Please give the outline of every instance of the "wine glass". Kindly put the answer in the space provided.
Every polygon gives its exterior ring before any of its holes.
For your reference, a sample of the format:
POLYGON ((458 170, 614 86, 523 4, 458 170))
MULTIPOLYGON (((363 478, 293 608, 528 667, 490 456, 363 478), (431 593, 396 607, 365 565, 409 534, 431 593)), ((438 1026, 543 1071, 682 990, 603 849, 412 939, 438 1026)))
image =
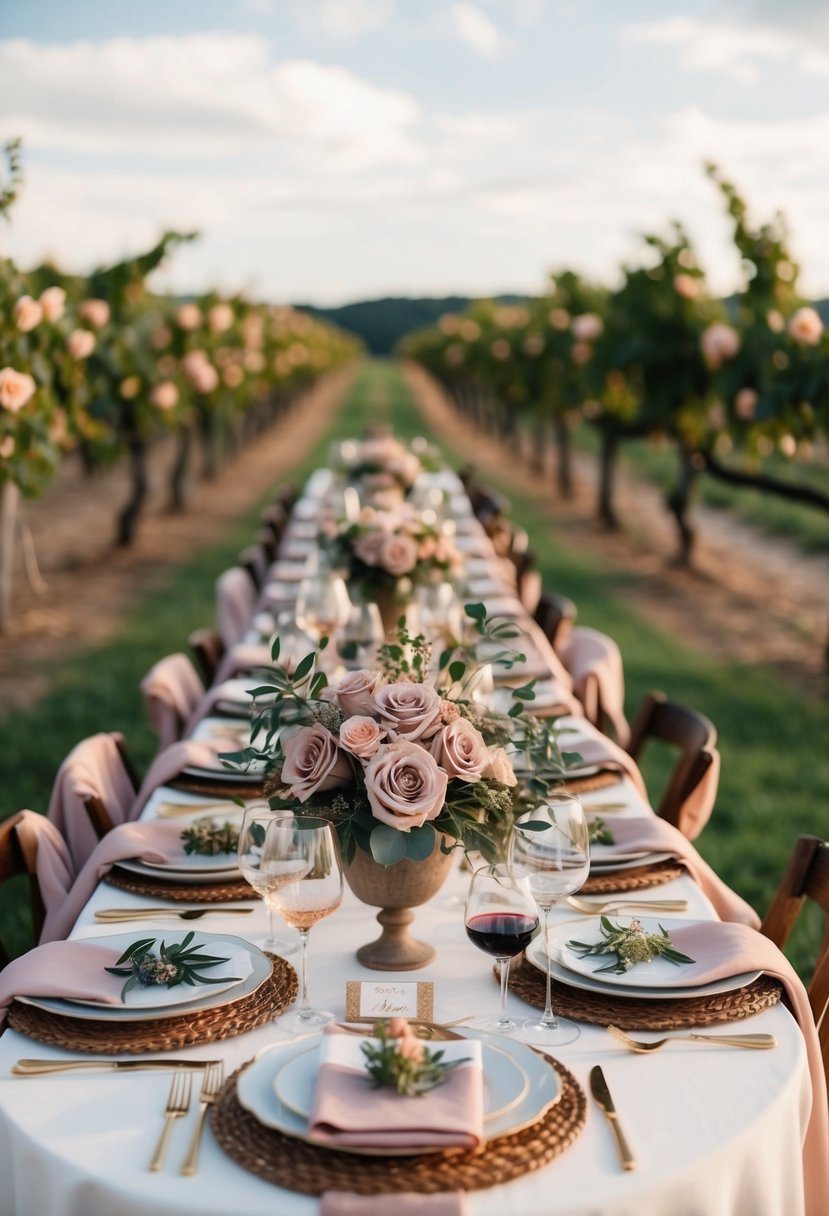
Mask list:
POLYGON ((466 904, 465 925, 467 936, 478 948, 497 959, 500 972, 500 1003, 497 1018, 476 1019, 472 1025, 482 1029, 511 1035, 519 1025, 506 1014, 506 1002, 510 959, 524 950, 538 929, 539 917, 527 880, 515 876, 506 864, 482 866, 474 872, 466 904))
POLYGON ((342 904, 343 878, 338 844, 332 827, 326 820, 308 816, 275 816, 267 828, 264 851, 269 866, 278 870, 284 877, 272 894, 274 903, 282 918, 299 931, 301 952, 300 973, 300 1008, 284 1019, 283 1024, 295 1030, 312 1029, 333 1020, 335 1014, 311 1008, 308 996, 307 976, 309 932, 312 926, 335 911, 342 904))
POLYGON ((328 572, 307 580, 302 580, 296 602, 296 618, 303 628, 320 638, 324 635, 329 636, 349 618, 351 603, 343 578, 328 572))
POLYGON ((264 846, 268 825, 275 817, 284 817, 285 811, 275 811, 261 803, 247 807, 243 815, 237 845, 239 868, 243 876, 262 899, 268 911, 269 931, 262 947, 265 951, 283 956, 295 952, 298 947, 295 939, 277 934, 275 926, 274 915, 277 910, 273 901, 274 892, 279 884, 285 880, 278 868, 271 866, 264 852, 264 846))
POLYGON ((383 643, 385 634, 381 615, 377 604, 373 602, 354 603, 347 620, 337 634, 337 647, 339 658, 347 670, 356 670, 372 666, 376 661, 378 648, 383 643))
POLYGON ((549 913, 555 903, 580 889, 588 876, 590 863, 588 826, 580 799, 575 794, 551 793, 543 804, 516 820, 510 837, 509 862, 515 873, 524 876, 543 915, 546 986, 545 1010, 540 1020, 529 1020, 523 1025, 532 1042, 542 1045, 560 1045, 580 1037, 580 1028, 568 1019, 556 1017, 552 1009, 551 988, 551 962, 549 952, 549 913))

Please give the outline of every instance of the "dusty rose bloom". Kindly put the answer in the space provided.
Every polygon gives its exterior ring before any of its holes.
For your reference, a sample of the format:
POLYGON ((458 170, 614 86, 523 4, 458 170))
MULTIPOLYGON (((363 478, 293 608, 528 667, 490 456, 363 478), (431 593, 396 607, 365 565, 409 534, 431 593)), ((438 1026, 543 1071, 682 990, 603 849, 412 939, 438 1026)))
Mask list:
POLYGON ((367 715, 375 712, 375 695, 382 684, 382 677, 379 672, 366 669, 358 669, 343 676, 338 683, 330 687, 344 713, 350 717, 358 715, 367 715))
POLYGON ((822 320, 816 310, 810 307, 802 307, 796 311, 790 319, 787 326, 789 334, 794 340, 803 345, 814 346, 819 344, 824 328, 822 320))
POLYGON ((718 322, 710 325, 704 330, 700 338, 700 345, 703 356, 709 368, 716 370, 723 362, 734 357, 740 349, 740 336, 732 326, 718 322))
POLYGON ((226 387, 233 389, 238 388, 244 380, 244 370, 235 363, 225 367, 222 374, 222 379, 226 387))
POLYGON ((417 683, 397 682, 380 689, 375 696, 375 705, 382 724, 392 735, 411 740, 431 738, 441 726, 441 699, 435 689, 428 685, 417 683))
POLYGON ((591 343, 597 340, 603 332, 604 327, 602 318, 596 313, 588 312, 572 318, 572 332, 575 339, 579 342, 591 343))
POLYGON ((430 753, 416 743, 402 740, 380 748, 365 769, 366 791, 372 813, 378 820, 401 830, 409 830, 437 817, 443 807, 448 780, 446 773, 441 770, 430 753))
POLYGON ((172 381, 162 381, 153 388, 150 398, 152 404, 158 409, 165 411, 172 409, 178 404, 179 398, 179 392, 177 387, 172 381))
POLYGON ((207 317, 208 326, 213 333, 221 333, 226 331, 233 325, 234 315, 232 307, 228 303, 221 302, 214 305, 208 310, 207 317))
POLYGON ((215 367, 208 362, 203 362, 190 377, 193 387, 198 393, 207 394, 213 392, 219 386, 219 376, 215 367))
POLYGON ((60 319, 64 312, 65 308, 66 292, 60 286, 51 286, 43 291, 39 299, 44 318, 50 322, 55 322, 60 319))
POLYGON ((454 702, 447 700, 441 700, 440 710, 441 720, 444 724, 452 723, 460 717, 460 711, 458 707, 454 702))
POLYGON ((28 295, 24 295, 16 301, 13 312, 15 324, 18 330, 23 333, 31 331, 43 320, 43 309, 40 303, 28 295))
POLYGON ((509 757, 504 748, 493 745, 488 748, 488 763, 483 773, 484 777, 494 780, 509 787, 517 785, 517 779, 509 757))
POLYGON ((456 778, 473 783, 479 781, 490 762, 490 758, 486 743, 478 730, 466 718, 458 717, 439 732, 432 741, 431 750, 437 762, 447 773, 450 778, 456 778))
POLYGON ((12 413, 16 413, 26 405, 36 391, 36 384, 34 380, 29 374, 19 373, 10 367, 5 367, 0 372, 0 406, 12 413))
POLYGON ((316 792, 337 788, 348 784, 352 777, 351 765, 345 753, 341 751, 331 733, 319 723, 303 728, 294 736, 284 742, 285 760, 282 771, 282 782, 290 786, 293 794, 303 802, 316 792))
POLYGON ((367 565, 375 566, 379 564, 383 547, 388 535, 380 529, 372 529, 357 537, 354 544, 354 550, 357 557, 367 565))
POLYGON ((739 418, 745 421, 749 421, 754 418, 756 407, 758 400, 758 394, 756 390, 750 387, 746 387, 739 390, 735 396, 734 402, 735 412, 739 418))
POLYGON ((340 727, 339 735, 342 748, 364 761, 369 760, 378 750, 386 733, 372 717, 356 715, 347 719, 340 727))
POLYGON ((424 1044, 412 1034, 408 1034, 398 1040, 397 1045, 397 1051, 402 1057, 415 1063, 422 1062, 424 1055, 424 1044))
POLYGON ((72 359, 81 360, 89 357, 95 349, 96 341, 95 335, 87 329, 76 329, 70 335, 67 341, 67 351, 72 359))
POLYGON ((0 443, 0 458, 7 459, 13 455, 16 446, 15 439, 11 436, 7 434, 0 443))
POLYGON ((563 331, 569 328, 571 321, 570 315, 568 311, 562 308, 555 308, 550 311, 548 318, 550 324, 552 328, 563 331))
POLYGON ((126 400, 133 400, 138 394, 141 387, 141 381, 137 374, 124 379, 119 386, 119 391, 122 398, 126 400))
POLYGON ((200 327, 202 320, 202 315, 199 306, 191 302, 182 305, 175 313, 175 320, 179 327, 188 332, 192 332, 200 327))
POLYGON ((386 537, 380 551, 380 564, 391 574, 395 576, 406 574, 413 570, 417 563, 417 545, 411 537, 403 534, 397 534, 386 537))
POLYGON ((699 282, 694 276, 684 273, 680 273, 675 276, 673 280, 673 286, 675 291, 681 296, 689 300, 693 300, 697 298, 699 294, 699 282))
POLYGON ((78 316, 96 329, 102 328, 110 321, 110 306, 105 300, 92 298, 81 302, 78 306, 78 316))

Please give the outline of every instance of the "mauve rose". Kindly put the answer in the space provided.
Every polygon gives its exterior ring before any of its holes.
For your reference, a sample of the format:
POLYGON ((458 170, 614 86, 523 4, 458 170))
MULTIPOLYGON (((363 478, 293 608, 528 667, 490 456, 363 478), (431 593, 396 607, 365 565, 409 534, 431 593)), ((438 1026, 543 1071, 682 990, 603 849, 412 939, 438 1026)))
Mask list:
POLYGON ((61 287, 53 286, 44 290, 41 294, 39 300, 45 319, 50 322, 55 322, 60 319, 64 312, 65 308, 66 293, 61 287))
POLYGON ((788 322, 788 332, 793 339, 803 345, 814 346, 819 344, 824 328, 822 320, 816 310, 810 307, 802 307, 795 312, 788 322))
POLYGON ((234 317, 233 309, 226 303, 219 302, 208 310, 207 317, 208 326, 213 333, 221 333, 226 331, 233 325, 234 317))
POLYGON ((105 300, 94 298, 80 302, 77 309, 78 316, 96 329, 103 328, 108 322, 110 318, 110 307, 105 300))
POLYGON ((372 717, 356 715, 348 718, 340 727, 340 745, 347 751, 364 761, 369 760, 379 748, 386 733, 372 717))
POLYGON ((195 303, 188 303, 183 305, 176 311, 175 317, 176 322, 180 328, 186 331, 191 332, 197 329, 201 325, 202 317, 200 308, 195 303))
POLYGON ((380 529, 372 528, 356 538, 354 545, 354 551, 357 557, 367 565, 374 566, 379 564, 382 550, 388 535, 380 529))
POLYGON ((444 724, 448 724, 457 720, 460 716, 460 711, 457 705, 450 700, 442 699, 440 706, 441 720, 444 724))
POLYGON ((7 459, 13 455, 16 446, 15 439, 11 436, 7 434, 0 443, 0 458, 7 459))
POLYGON ((691 275, 686 273, 680 273, 675 276, 673 280, 673 286, 675 291, 681 296, 689 300, 696 299, 699 294, 699 283, 698 279, 691 275))
POLYGON ((710 369, 718 369, 725 360, 735 357, 740 348, 740 336, 732 326, 718 322, 710 325, 704 330, 700 338, 700 345, 703 356, 710 369))
POLYGON ((331 690, 344 713, 349 717, 372 714, 376 711, 375 696, 381 685, 382 677, 379 672, 366 669, 359 669, 346 674, 335 684, 331 686, 331 690))
POLYGON ((70 335, 67 341, 67 351, 72 359, 81 360, 89 357, 95 349, 96 341, 95 335, 88 330, 76 329, 70 335))
POLYGON ((150 398, 152 404, 159 410, 166 411, 174 408, 177 404, 179 400, 179 392, 177 386, 173 383, 169 381, 163 381, 155 386, 152 391, 150 398))
POLYGON ((201 349, 195 349, 190 351, 185 354, 182 360, 182 369, 188 377, 198 373, 199 369, 209 362, 206 352, 201 349))
POLYGON ((749 421, 754 418, 755 413, 758 400, 758 394, 755 389, 748 387, 744 387, 736 393, 734 401, 735 412, 741 420, 749 421))
POLYGON ((411 740, 431 738, 441 726, 441 699, 435 689, 425 684, 405 682, 397 682, 380 689, 375 695, 375 705, 382 725, 392 734, 411 740))
POLYGON ((0 406, 12 413, 16 413, 26 405, 36 391, 36 384, 33 378, 25 373, 19 373, 10 367, 5 367, 0 372, 0 406))
POLYGON ((304 802, 314 793, 344 786, 350 783, 353 776, 351 765, 346 754, 339 748, 333 735, 319 723, 303 728, 294 736, 283 742, 285 760, 282 770, 282 781, 291 788, 292 794, 304 802))
POLYGON ((444 803, 448 781, 447 774, 441 770, 431 755, 416 743, 401 740, 380 748, 365 769, 366 792, 373 816, 382 822, 401 830, 417 827, 439 815, 444 803))
POLYGON ((380 552, 380 565, 394 576, 400 576, 408 573, 414 569, 417 563, 417 543, 409 536, 402 533, 386 537, 380 552))
POLYGON ((24 295, 16 301, 13 312, 15 324, 18 330, 23 333, 31 331, 43 320, 43 310, 41 304, 28 295, 24 295))
POLYGON ((487 745, 479 731, 465 718, 459 717, 442 729, 432 741, 431 750, 437 762, 447 773, 450 778, 457 778, 473 783, 479 780, 490 761, 487 745))
POLYGON ((572 332, 575 339, 580 342, 591 343, 597 340, 603 332, 604 327, 602 318, 598 314, 589 312, 572 318, 572 332))
POLYGON ((517 779, 511 762, 504 748, 493 745, 488 748, 488 764, 483 773, 484 777, 494 780, 511 788, 517 784, 517 779))
POLYGON ((400 1056, 415 1063, 421 1063, 424 1057, 425 1047, 422 1041, 417 1038, 413 1033, 405 1036, 398 1040, 397 1047, 397 1051, 400 1056))

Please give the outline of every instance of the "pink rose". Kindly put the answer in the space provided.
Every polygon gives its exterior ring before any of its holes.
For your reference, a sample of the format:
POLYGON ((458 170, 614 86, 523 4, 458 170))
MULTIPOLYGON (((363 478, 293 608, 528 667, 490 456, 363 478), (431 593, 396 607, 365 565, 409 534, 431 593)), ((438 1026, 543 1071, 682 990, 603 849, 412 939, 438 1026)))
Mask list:
POLYGON ((562 332, 570 327, 571 320, 570 315, 566 309, 560 308, 554 308, 549 312, 548 319, 551 327, 562 332))
POLYGON ((815 346, 819 344, 824 328, 822 320, 816 310, 810 307, 802 307, 795 312, 788 322, 788 332, 793 339, 802 345, 815 346))
POLYGON ((185 354, 182 360, 182 368, 185 374, 190 377, 198 373, 201 367, 208 363, 208 358, 206 352, 200 349, 196 349, 190 351, 185 354))
POLYGON ((175 314, 175 318, 176 322, 181 329, 190 332, 198 329, 202 321, 202 316, 200 308, 194 303, 186 303, 179 308, 175 314))
POLYGON ((486 743, 478 730, 465 718, 459 717, 442 729, 432 741, 431 750, 436 761, 447 773, 450 778, 457 778, 471 783, 478 782, 491 761, 486 743))
POLYGON ((13 455, 16 445, 14 437, 7 434, 0 443, 0 458, 7 459, 13 455))
POLYGON ((488 764, 483 773, 484 777, 494 780, 509 787, 517 785, 517 779, 512 765, 508 755, 504 748, 493 745, 488 748, 488 764))
POLYGON ((380 551, 380 565, 391 574, 396 577, 406 574, 413 570, 417 563, 417 545, 413 538, 404 534, 395 534, 385 538, 384 542, 380 551))
POLYGON ((718 322, 710 325, 704 330, 700 338, 700 345, 703 356, 709 368, 715 370, 721 366, 723 362, 734 357, 740 349, 740 336, 732 326, 718 322))
POLYGON ((235 363, 225 367, 222 374, 222 379, 225 386, 231 389, 238 388, 244 380, 244 370, 235 363))
POLYGON ((394 1038, 409 1037, 414 1034, 407 1019, 403 1017, 395 1017, 389 1020, 388 1029, 389 1035, 394 1038))
POLYGON ((177 404, 179 400, 179 392, 177 387, 172 381, 163 381, 155 386, 152 391, 150 397, 151 403, 158 409, 164 411, 173 409, 177 404))
POLYGON ((341 726, 339 734, 341 747, 363 761, 369 760, 378 750, 386 733, 373 718, 359 715, 349 717, 341 726))
POLYGON ((77 311, 79 317, 96 329, 103 328, 108 322, 110 318, 110 308, 107 302, 101 299, 90 299, 80 302, 77 311))
POLYGON ((418 683, 398 682, 380 689, 375 696, 375 704, 382 725, 393 735, 412 740, 431 738, 441 726, 441 699, 435 689, 428 685, 418 683))
POLYGON ((95 349, 96 341, 95 335, 88 330, 82 329, 76 329, 70 335, 67 341, 67 350, 70 357, 76 360, 87 359, 95 349))
POLYGON ((601 336, 604 327, 602 318, 596 313, 588 312, 572 318, 572 332, 575 339, 579 342, 591 343, 596 341, 601 336))
POLYGON ((24 295, 16 301, 13 312, 15 324, 18 330, 23 333, 31 331, 43 320, 43 310, 41 304, 28 295, 24 295))
POLYGON ((413 1034, 408 1034, 399 1039, 397 1045, 397 1050, 400 1056, 415 1063, 419 1063, 423 1060, 424 1054, 424 1044, 413 1034))
POLYGON ((697 298, 699 294, 699 283, 698 279, 691 275, 686 273, 680 273, 675 276, 673 280, 673 286, 678 295, 689 300, 693 300, 697 298))
POLYGON ((64 312, 65 308, 66 293, 60 286, 53 286, 44 290, 41 294, 39 301, 45 319, 50 322, 55 322, 60 319, 64 312))
POLYGON ((440 705, 441 720, 444 724, 448 724, 457 720, 460 716, 460 711, 456 703, 442 698, 440 705))
POLYGON ((448 781, 447 774, 440 769, 431 754, 415 743, 402 740, 380 748, 365 769, 366 791, 372 813, 378 820, 401 830, 409 830, 437 817, 443 807, 448 781))
POLYGON ((119 387, 120 396, 125 400, 132 400, 136 398, 141 388, 141 381, 139 376, 135 375, 123 379, 119 387))
POLYGON ((387 537, 384 531, 374 528, 356 537, 354 544, 354 551, 357 557, 367 565, 374 566, 379 564, 382 551, 387 537))
POLYGON ((158 351, 166 349, 169 345, 172 338, 172 333, 168 326, 161 325, 154 330, 150 337, 150 345, 153 350, 158 351))
POLYGON ((367 715, 376 712, 375 695, 381 684, 383 678, 379 672, 365 669, 358 669, 343 676, 337 684, 331 686, 331 690, 344 713, 349 717, 367 715))
POLYGON ((282 781, 291 787, 291 793, 303 802, 316 792, 337 788, 349 784, 353 775, 351 765, 345 753, 340 750, 334 737, 325 727, 317 723, 312 726, 303 728, 283 744, 285 756, 282 772, 282 781))
POLYGON ((221 302, 214 305, 208 310, 207 317, 208 326, 212 332, 218 334, 226 331, 233 325, 234 319, 234 315, 232 307, 226 303, 221 302))
POLYGON ((258 374, 262 372, 267 364, 264 356, 260 351, 254 350, 250 350, 245 352, 243 361, 245 369, 253 374, 258 374))
POLYGON ((10 367, 5 367, 0 372, 0 406, 12 413, 16 413, 24 407, 36 392, 36 384, 33 378, 25 373, 19 373, 10 367))
POLYGON ((735 396, 734 403, 735 412, 738 418, 745 421, 749 421, 754 418, 756 407, 758 400, 758 394, 755 389, 748 387, 744 387, 737 392, 735 396))

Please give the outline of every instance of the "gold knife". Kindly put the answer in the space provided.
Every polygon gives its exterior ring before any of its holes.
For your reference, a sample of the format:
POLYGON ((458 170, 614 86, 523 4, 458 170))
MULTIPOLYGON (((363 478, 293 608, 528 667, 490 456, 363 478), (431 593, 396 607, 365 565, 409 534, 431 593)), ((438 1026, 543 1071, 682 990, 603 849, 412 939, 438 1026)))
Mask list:
POLYGON ((20 1076, 36 1076, 51 1073, 93 1069, 102 1069, 110 1071, 163 1070, 172 1070, 179 1068, 194 1070, 201 1070, 219 1061, 184 1059, 116 1060, 64 1061, 34 1058, 19 1059, 11 1068, 12 1074, 20 1076))
POLYGON ((617 1112, 601 1067, 597 1065, 592 1068, 590 1074, 590 1084, 592 1093, 607 1118, 615 1138, 622 1166, 625 1171, 632 1171, 636 1169, 636 1160, 620 1125, 617 1112))
POLYGON ((229 908, 223 905, 218 907, 178 910, 174 908, 119 908, 101 909, 95 912, 95 919, 100 923, 115 923, 126 921, 164 917, 170 917, 188 920, 195 920, 211 914, 223 915, 228 914, 249 914, 255 909, 251 908, 229 908))
POLYGON ((224 813, 237 812, 241 814, 241 808, 231 800, 199 803, 183 803, 163 802, 158 804, 156 808, 156 818, 163 819, 185 817, 197 814, 206 815, 213 813, 224 813))

